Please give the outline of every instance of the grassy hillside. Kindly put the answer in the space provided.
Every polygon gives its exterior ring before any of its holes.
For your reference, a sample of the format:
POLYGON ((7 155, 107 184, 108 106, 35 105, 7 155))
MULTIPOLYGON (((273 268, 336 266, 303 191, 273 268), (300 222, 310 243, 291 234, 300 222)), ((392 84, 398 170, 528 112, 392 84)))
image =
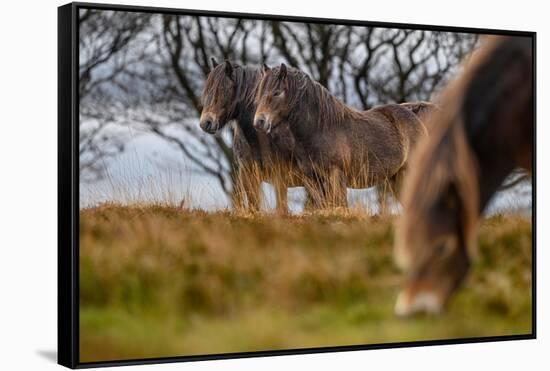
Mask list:
POLYGON ((80 349, 81 361, 153 357, 262 350, 528 333, 531 327, 531 222, 520 217, 495 217, 485 220, 481 227, 479 240, 480 254, 464 288, 455 296, 447 313, 439 317, 396 318, 391 311, 402 277, 392 261, 392 218, 370 217, 360 212, 336 212, 284 217, 269 215, 240 215, 181 210, 164 207, 125 207, 109 205, 80 211, 80 349))

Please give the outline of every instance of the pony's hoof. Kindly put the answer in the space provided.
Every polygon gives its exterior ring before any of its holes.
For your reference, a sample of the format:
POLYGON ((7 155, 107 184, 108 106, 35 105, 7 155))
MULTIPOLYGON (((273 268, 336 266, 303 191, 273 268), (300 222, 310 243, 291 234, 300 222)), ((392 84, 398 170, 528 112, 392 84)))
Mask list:
POLYGON ((394 311, 397 316, 403 317, 407 317, 415 314, 419 314, 423 313, 428 314, 438 314, 442 312, 443 308, 443 303, 436 293, 432 292, 420 292, 413 295, 405 290, 400 292, 397 298, 394 311))

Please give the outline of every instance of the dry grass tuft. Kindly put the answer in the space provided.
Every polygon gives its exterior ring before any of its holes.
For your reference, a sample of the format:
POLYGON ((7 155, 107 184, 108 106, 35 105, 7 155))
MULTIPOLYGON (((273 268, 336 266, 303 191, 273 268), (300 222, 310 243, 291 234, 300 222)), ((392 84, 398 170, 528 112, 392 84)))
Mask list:
POLYGON ((81 361, 227 352, 473 336, 527 333, 531 327, 531 225, 529 220, 513 217, 497 217, 486 220, 481 229, 479 241, 480 256, 466 285, 453 302, 449 312, 441 317, 404 321, 394 318, 391 308, 402 278, 392 260, 392 217, 371 217, 361 209, 337 209, 306 212, 298 216, 225 211, 213 213, 152 205, 120 206, 106 203, 98 207, 82 210, 80 214, 80 287, 81 361))

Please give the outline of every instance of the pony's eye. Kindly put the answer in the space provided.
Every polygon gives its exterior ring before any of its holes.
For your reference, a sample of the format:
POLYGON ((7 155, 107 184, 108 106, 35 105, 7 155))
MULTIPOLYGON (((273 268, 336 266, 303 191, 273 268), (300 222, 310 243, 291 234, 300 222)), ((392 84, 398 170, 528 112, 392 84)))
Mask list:
POLYGON ((273 96, 276 97, 280 96, 282 93, 282 91, 278 90, 274 92, 273 96))

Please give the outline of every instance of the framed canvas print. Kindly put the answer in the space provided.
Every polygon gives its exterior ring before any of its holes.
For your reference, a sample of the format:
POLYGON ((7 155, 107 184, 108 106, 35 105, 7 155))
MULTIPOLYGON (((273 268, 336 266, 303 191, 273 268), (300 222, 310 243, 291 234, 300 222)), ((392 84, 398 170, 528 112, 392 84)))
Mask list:
POLYGON ((78 3, 58 8, 58 100, 59 160, 58 333, 59 363, 70 368, 289 354, 535 338, 535 197, 535 33, 531 32, 283 16, 78 3))

